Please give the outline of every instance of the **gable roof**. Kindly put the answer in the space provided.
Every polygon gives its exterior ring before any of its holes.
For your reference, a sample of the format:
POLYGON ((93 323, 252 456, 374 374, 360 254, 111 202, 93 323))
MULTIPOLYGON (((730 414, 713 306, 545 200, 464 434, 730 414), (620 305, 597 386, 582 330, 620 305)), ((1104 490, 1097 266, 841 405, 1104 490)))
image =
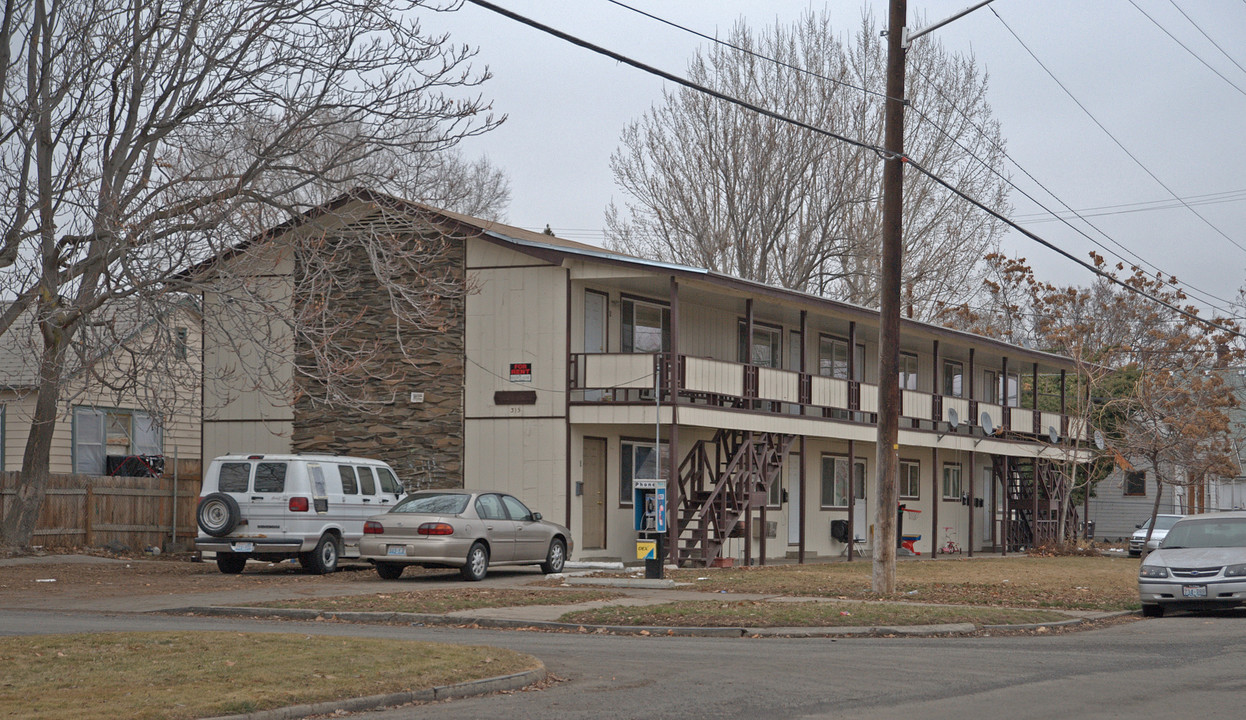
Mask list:
MULTIPOLYGON (((434 225, 444 227, 448 224, 465 236, 479 237, 552 262, 572 257, 586 260, 626 265, 641 269, 692 278, 743 294, 767 297, 864 322, 878 323, 879 310, 740 278, 704 268, 648 259, 509 225, 432 207, 419 202, 406 200, 365 188, 355 188, 332 200, 237 245, 228 252, 199 264, 185 274, 192 275, 239 254, 254 246, 300 227, 320 221, 359 203, 394 212, 420 217, 434 225)), ((917 320, 901 318, 901 333, 980 347, 1013 357, 1042 363, 1050 367, 1075 369, 1075 361, 1065 356, 1012 344, 996 339, 917 320)))

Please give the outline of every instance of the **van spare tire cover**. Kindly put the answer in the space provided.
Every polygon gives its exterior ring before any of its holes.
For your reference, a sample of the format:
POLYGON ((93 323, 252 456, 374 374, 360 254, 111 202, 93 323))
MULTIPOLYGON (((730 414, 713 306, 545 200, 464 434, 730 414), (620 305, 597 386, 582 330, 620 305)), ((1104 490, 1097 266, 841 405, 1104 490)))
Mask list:
POLYGON ((198 504, 197 513, 198 526, 208 535, 218 537, 230 534, 238 525, 240 518, 240 509, 234 498, 224 493, 216 492, 203 497, 198 504))

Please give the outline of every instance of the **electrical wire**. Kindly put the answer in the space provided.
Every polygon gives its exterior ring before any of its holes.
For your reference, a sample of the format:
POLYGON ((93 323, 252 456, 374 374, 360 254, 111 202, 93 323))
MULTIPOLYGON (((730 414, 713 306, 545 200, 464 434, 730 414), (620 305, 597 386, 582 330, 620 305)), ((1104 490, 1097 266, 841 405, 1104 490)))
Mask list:
POLYGON ((1135 287, 1075 256, 1014 222, 1002 214, 957 189, 945 180, 907 156, 897 154, 875 145, 841 135, 786 116, 698 84, 685 78, 653 67, 627 56, 579 38, 484 0, 465 1, 565 41, 679 85, 788 124, 868 150, 887 160, 897 160, 908 165, 957 196, 1016 230, 1035 242, 1115 285, 1158 304, 1193 321, 1237 338, 1246 339, 1246 334, 1217 322, 1200 317, 1194 312, 1176 306, 1153 294, 1135 287))
MULTIPOLYGON (((988 7, 990 11, 1043 70, 1088 117, 1139 167, 1177 201, 1181 201, 1179 196, 1151 170, 1118 140, 1055 75, 1038 57, 993 7, 988 7)), ((1182 202, 1183 206, 1210 228, 1234 246, 1246 253, 1246 247, 1232 238, 1186 203, 1182 202)))
MULTIPOLYGON (((1052 218, 1059 221, 1107 253, 1132 265, 1135 261, 1169 278, 1174 277, 1112 237, 1073 208, 1036 178, 999 145, 992 142, 993 148, 1070 213, 1081 220, 1134 260, 1128 260, 1068 221, 976 155, 951 134, 920 109, 906 103, 907 107, 951 141, 983 167, 1042 209, 1052 218)), ((606 0, 612 4, 692 35, 791 70, 831 83, 884 99, 886 95, 779 60, 704 33, 629 5, 619 0, 606 0)), ((1168 283, 1180 289, 1182 285, 1188 294, 1199 299, 1211 308, 1230 316, 1237 315, 1231 308, 1240 306, 1234 302, 1187 282, 1180 284, 1168 283)), ((991 142, 991 136, 930 78, 917 72, 920 77, 981 136, 991 142)))
MULTIPOLYGON (((1204 59, 1138 5, 1135 0, 1129 0, 1130 4, 1160 30, 1193 57, 1213 73, 1241 94, 1246 96, 1246 91, 1223 74, 1204 59)), ((1185 19, 1190 20, 1187 14, 1185 19)), ((1207 33, 1203 33, 1206 38, 1207 33)), ((1224 52, 1222 48, 1220 52, 1224 52)), ((1218 45, 1215 46, 1220 49, 1218 45)))

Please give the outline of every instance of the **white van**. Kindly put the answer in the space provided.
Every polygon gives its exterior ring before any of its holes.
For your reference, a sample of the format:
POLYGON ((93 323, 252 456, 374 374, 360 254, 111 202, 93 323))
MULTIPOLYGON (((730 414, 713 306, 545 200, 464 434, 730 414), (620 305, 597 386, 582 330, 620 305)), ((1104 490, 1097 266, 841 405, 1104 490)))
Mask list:
POLYGON ((213 460, 205 473, 196 516, 201 533, 195 542, 198 550, 215 552, 218 567, 222 573, 240 573, 249 558, 272 561, 296 557, 304 568, 318 574, 335 572, 339 557, 356 557, 365 519, 390 509, 402 496, 402 487, 389 465, 376 460, 342 456, 293 454, 226 455, 213 460))

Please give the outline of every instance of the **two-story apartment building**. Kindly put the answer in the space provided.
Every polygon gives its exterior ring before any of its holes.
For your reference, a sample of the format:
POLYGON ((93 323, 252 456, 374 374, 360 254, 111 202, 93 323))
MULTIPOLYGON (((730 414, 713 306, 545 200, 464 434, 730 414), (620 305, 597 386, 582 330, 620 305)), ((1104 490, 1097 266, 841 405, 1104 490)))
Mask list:
MULTIPOLYGON (((390 401, 357 411, 314 407, 293 371, 276 379, 289 388, 288 403, 219 387, 214 370, 253 356, 236 337, 206 337, 204 453, 317 451, 361 454, 387 459, 409 486, 462 485, 510 491, 572 529, 578 558, 635 558, 636 481, 666 480, 670 557, 685 562, 826 556, 869 549, 874 544, 878 312, 682 265, 655 262, 358 190, 219 259, 300 301, 295 244, 378 222, 408 228, 411 243, 442 243, 439 261, 468 291, 438 306, 441 324, 421 361, 382 351, 383 362, 435 364, 437 372, 411 372, 390 401)), ((902 325, 902 414, 898 453, 902 533, 915 551, 928 555, 951 540, 967 550, 1020 548, 1053 536, 1061 520, 1053 509, 1057 462, 1084 461, 1084 423, 1066 413, 1071 360, 940 327, 906 320, 902 325)), ((384 315, 381 288, 342 295, 343 314, 384 315)), ((360 340, 384 344, 384 321, 360 325, 360 340)), ((209 316, 232 299, 207 293, 203 305, 209 316)))

